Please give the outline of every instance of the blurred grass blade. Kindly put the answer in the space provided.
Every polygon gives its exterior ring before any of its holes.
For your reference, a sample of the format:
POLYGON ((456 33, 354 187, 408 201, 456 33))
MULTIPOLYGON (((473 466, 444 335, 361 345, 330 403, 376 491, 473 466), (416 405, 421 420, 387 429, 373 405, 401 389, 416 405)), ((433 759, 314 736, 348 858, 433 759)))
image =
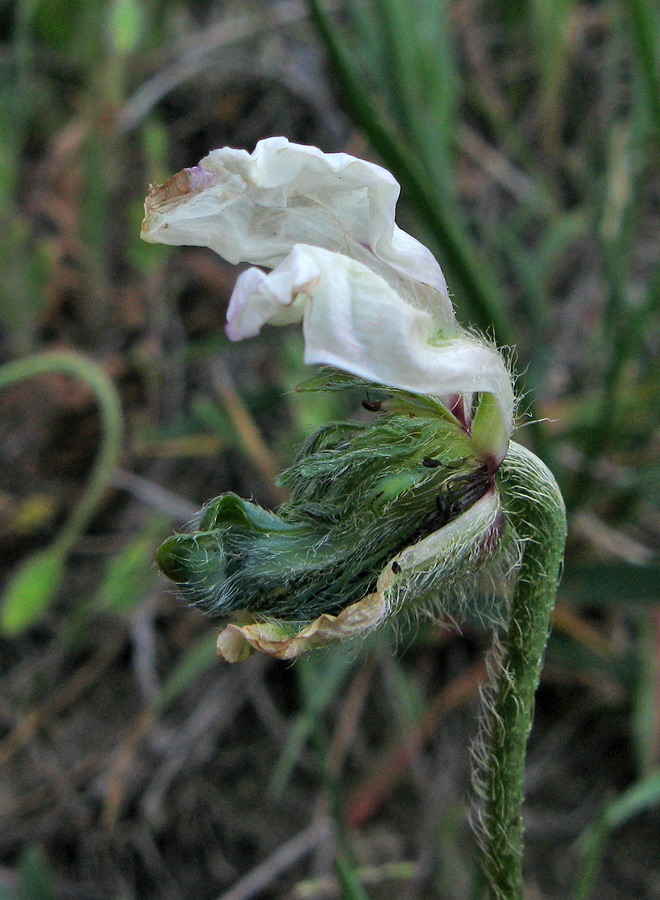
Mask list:
POLYGON ((574 900, 588 900, 592 897, 599 866, 607 842, 613 830, 635 816, 651 808, 660 803, 660 768, 642 780, 633 785, 614 800, 606 804, 597 819, 583 834, 579 840, 582 846, 583 860, 579 873, 574 900))
POLYGON ((65 562, 65 555, 59 547, 53 547, 28 557, 11 578, 4 594, 2 606, 0 610, 0 631, 7 635, 15 635, 29 627, 41 618, 50 605, 58 588, 65 562))
POLYGON ((65 351, 55 351, 34 355, 7 363, 0 368, 0 390, 29 378, 44 374, 63 373, 80 379, 91 389, 98 404, 101 418, 101 444, 92 471, 82 495, 51 548, 30 559, 12 580, 2 602, 0 614, 0 630, 8 628, 14 634, 34 623, 47 607, 58 585, 64 562, 77 538, 87 526, 104 496, 119 458, 123 426, 120 399, 112 381, 100 366, 78 353, 65 351))
POLYGON ((314 657, 304 658, 299 661, 296 668, 303 694, 304 708, 298 716, 292 728, 279 760, 272 773, 268 789, 269 793, 276 797, 282 793, 303 749, 317 727, 321 716, 336 696, 340 685, 355 661, 355 654, 344 648, 337 648, 321 659, 314 657))
POLYGON ((654 0, 626 0, 630 16, 632 36, 636 59, 639 67, 658 150, 660 150, 660 17, 658 5, 654 0))
POLYGON ((392 84, 396 115, 403 133, 407 133, 413 144, 418 135, 425 111, 419 107, 419 92, 420 86, 417 82, 417 75, 415 71, 418 59, 418 49, 415 38, 415 31, 409 27, 404 5, 395 0, 373 0, 378 13, 377 17, 384 37, 386 58, 389 62, 390 83, 392 84))
MULTIPOLYGON (((583 237, 590 224, 583 211, 552 216, 548 221, 544 232, 536 246, 530 248, 519 238, 519 232, 530 224, 533 218, 532 213, 516 223, 517 227, 502 227, 502 223, 494 223, 489 231, 494 246, 506 257, 516 276, 525 300, 525 310, 538 341, 530 365, 530 375, 527 380, 534 389, 544 383, 548 366, 552 356, 551 330, 553 323, 552 309, 548 301, 551 280, 567 251, 583 237)), ((540 199, 535 201, 538 206, 540 199)))
POLYGON ((343 92, 352 109, 356 122, 364 130, 376 150, 401 183, 407 196, 434 237, 435 248, 450 283, 472 315, 477 326, 492 334, 499 345, 513 344, 513 332, 504 304, 504 295, 493 270, 478 257, 462 224, 457 207, 436 191, 425 172, 415 148, 408 148, 374 104, 365 86, 365 80, 354 64, 348 49, 320 0, 309 0, 311 13, 320 33, 343 92))
POLYGON ((575 29, 573 18, 573 8, 576 0, 532 0, 528 5, 531 29, 538 60, 538 75, 540 83, 539 107, 542 120, 546 146, 551 151, 557 152, 561 141, 562 117, 566 111, 562 103, 562 98, 567 78, 569 64, 568 53, 569 36, 575 29))
POLYGON ((185 654, 169 674, 162 686, 156 702, 156 712, 161 712, 181 694, 199 675, 219 660, 216 650, 217 633, 214 629, 204 634, 185 654))
POLYGON ((368 896, 364 890, 353 870, 349 866, 342 856, 338 856, 335 861, 335 869, 341 893, 342 900, 369 900, 368 896))
POLYGON ((30 845, 25 848, 21 854, 19 865, 19 884, 18 895, 14 900, 55 900, 55 893, 52 882, 52 875, 44 854, 39 846, 30 845))
POLYGON ((2 161, 0 168, 0 209, 3 215, 8 210, 12 211, 13 201, 30 124, 35 111, 35 102, 39 81, 34 64, 35 51, 32 30, 32 24, 35 12, 39 4, 38 0, 19 0, 15 5, 12 42, 4 44, 13 63, 0 82, 0 149, 2 161))
POLYGON ((140 601, 158 576, 154 563, 155 551, 169 530, 171 520, 157 515, 148 522, 140 534, 108 561, 102 580, 88 606, 89 613, 97 613, 103 611, 118 613, 129 611, 140 601))
MULTIPOLYGON (((18 875, 16 887, 5 887, 0 881, 0 900, 57 900, 52 884, 52 874, 40 846, 28 845, 22 850, 18 864, 18 875)), ((13 881, 12 875, 6 881, 13 881)))
MULTIPOLYGON (((14 210, 5 209, 4 213, 0 212, 0 323, 11 337, 12 348, 17 355, 31 352, 37 340, 41 316, 48 304, 48 284, 53 275, 53 258, 46 240, 35 237, 28 219, 14 210)), ((2 112, 0 108, 0 129, 2 126, 2 112)), ((0 185, 0 198, 4 189, 0 185)))
POLYGON ((639 771, 643 774, 648 774, 660 757, 660 606, 649 615, 640 618, 637 628, 636 652, 638 665, 638 677, 634 692, 631 726, 639 771))
POLYGON ((124 57, 137 50, 143 36, 145 21, 145 11, 141 4, 133 0, 113 0, 108 9, 108 31, 112 48, 117 55, 124 57))
POLYGON ((419 159, 427 177, 436 190, 453 191, 454 181, 452 175, 451 153, 458 78, 451 49, 446 2, 423 2, 417 5, 413 18, 409 7, 398 0, 373 0, 383 35, 386 53, 377 74, 378 80, 392 85, 391 93, 400 130, 419 159))

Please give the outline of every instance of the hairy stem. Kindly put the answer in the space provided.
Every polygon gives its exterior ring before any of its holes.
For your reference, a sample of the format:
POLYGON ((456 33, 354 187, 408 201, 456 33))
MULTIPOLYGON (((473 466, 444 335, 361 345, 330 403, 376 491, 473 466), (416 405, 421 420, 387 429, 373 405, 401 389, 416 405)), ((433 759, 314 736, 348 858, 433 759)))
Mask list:
POLYGON ((523 900, 522 876, 524 773, 526 746, 533 718, 534 696, 539 679, 562 562, 566 531, 566 518, 563 500, 552 474, 536 456, 520 445, 512 443, 498 476, 507 516, 522 542, 522 556, 516 585, 509 611, 507 633, 495 654, 494 683, 488 705, 483 763, 485 770, 477 773, 483 797, 481 841, 490 900, 523 900))

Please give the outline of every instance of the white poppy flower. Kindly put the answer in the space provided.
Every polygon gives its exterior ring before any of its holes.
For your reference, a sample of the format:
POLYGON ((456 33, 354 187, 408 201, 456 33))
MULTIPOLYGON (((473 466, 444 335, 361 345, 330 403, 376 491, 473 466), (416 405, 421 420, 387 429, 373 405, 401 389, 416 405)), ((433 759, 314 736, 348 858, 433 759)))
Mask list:
POLYGON ((480 437, 484 457, 494 469, 504 457, 512 427, 514 400, 510 375, 499 352, 458 327, 441 269, 429 250, 394 224, 395 208, 400 188, 393 176, 381 167, 341 153, 330 154, 277 137, 260 141, 253 153, 227 148, 213 151, 196 167, 184 170, 149 193, 141 236, 148 241, 210 247, 231 263, 245 262, 272 269, 271 273, 249 268, 238 279, 228 309, 227 334, 233 341, 256 335, 264 323, 279 325, 303 320, 306 362, 331 365, 377 383, 437 397, 450 408, 457 408, 461 396, 465 428, 470 429, 469 412, 474 392, 492 395, 498 415, 489 414, 489 433, 480 437))
MULTIPOLYGON (((293 522, 315 522, 286 509, 281 529, 277 517, 228 494, 211 503, 200 519, 199 532, 169 538, 159 552, 159 564, 196 604, 210 610, 247 610, 238 622, 229 624, 218 638, 218 651, 228 661, 238 661, 255 649, 290 659, 315 646, 367 632, 422 595, 435 596, 489 563, 496 554, 502 532, 502 512, 494 475, 507 452, 513 421, 514 397, 510 374, 501 355, 492 346, 459 328, 441 269, 429 250, 394 224, 399 183, 383 168, 341 153, 329 154, 276 137, 260 141, 253 153, 227 148, 213 151, 196 166, 153 188, 146 201, 142 235, 147 241, 210 247, 231 263, 247 262, 254 266, 240 275, 229 303, 226 332, 233 341, 256 335, 264 324, 281 325, 302 321, 306 363, 327 365, 387 388, 438 399, 454 417, 441 414, 434 451, 440 452, 446 432, 455 452, 442 461, 424 456, 415 441, 404 437, 392 446, 395 454, 403 444, 411 456, 370 494, 357 498, 373 521, 375 497, 385 506, 396 531, 396 515, 409 515, 410 491, 419 489, 426 505, 413 510, 407 544, 397 538, 390 549, 384 544, 378 567, 366 575, 366 595, 338 609, 331 590, 331 611, 299 616, 300 628, 282 614, 282 602, 299 603, 292 584, 297 577, 311 599, 324 594, 297 575, 276 584, 277 565, 271 564, 265 589, 258 560, 274 561, 260 550, 247 553, 244 578, 238 553, 228 548, 238 528, 240 540, 266 541, 269 528, 279 543, 293 522), (437 466, 438 481, 426 481, 437 466), (473 395, 481 396, 474 413, 473 395), (272 596, 272 609, 263 605, 272 596)), ((312 534, 310 548, 326 552, 332 539, 312 534)), ((350 477, 342 455, 337 479, 350 477)), ((365 535, 355 534, 358 550, 365 535)), ((411 410, 409 422, 422 422, 411 410)))

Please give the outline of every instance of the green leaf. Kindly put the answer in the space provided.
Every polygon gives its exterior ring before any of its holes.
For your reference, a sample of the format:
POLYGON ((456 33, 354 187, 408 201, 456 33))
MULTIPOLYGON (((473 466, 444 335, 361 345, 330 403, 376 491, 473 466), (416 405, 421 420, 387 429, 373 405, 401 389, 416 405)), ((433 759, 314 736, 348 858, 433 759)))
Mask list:
POLYGON ((20 633, 42 618, 53 600, 60 582, 65 561, 65 554, 56 546, 29 557, 12 577, 4 594, 0 611, 0 629, 4 634, 13 635, 20 633))
POLYGON ((107 564, 103 578, 90 604, 91 608, 96 611, 107 610, 119 612, 132 608, 143 597, 155 578, 154 554, 157 546, 168 526, 169 520, 159 516, 146 526, 145 531, 112 557, 107 564))
POLYGON ((635 651, 637 666, 637 678, 634 687, 631 727, 639 770, 643 774, 648 774, 653 768, 656 761, 658 737, 660 733, 660 712, 657 701, 657 687, 660 682, 660 660, 656 651, 656 638, 655 615, 639 616, 637 627, 637 640, 635 644, 635 651))
POLYGON ((110 36, 113 48, 117 54, 124 56, 134 52, 139 46, 143 32, 144 16, 142 7, 133 0, 114 0, 108 11, 109 15, 108 23, 110 36))
POLYGON ((215 630, 204 634, 194 645, 190 647, 182 658, 168 675, 163 684, 156 701, 157 712, 161 712, 175 700, 199 675, 218 661, 218 655, 216 651, 216 635, 215 630))
POLYGON ((645 91, 647 103, 656 140, 660 142, 660 81, 658 77, 660 62, 660 40, 658 36, 660 21, 656 4, 651 0, 628 0, 627 4, 631 25, 632 42, 635 52, 635 57, 645 91))
POLYGON ((592 897, 599 866, 607 842, 613 830, 635 816, 660 803, 660 767, 646 777, 634 784, 615 799, 604 806, 599 816, 583 834, 580 839, 583 857, 583 861, 579 871, 577 886, 574 896, 575 900, 588 900, 592 897))
POLYGON ((337 695, 340 687, 355 662, 355 654, 344 647, 340 646, 327 653, 325 657, 319 659, 314 657, 300 659, 296 669, 303 696, 304 707, 290 729, 288 739, 270 779, 269 792, 274 797, 281 796, 297 762, 306 745, 318 727, 324 712, 337 695))
POLYGON ((342 900, 368 900, 368 896, 362 887, 355 873, 350 867, 343 857, 340 856, 335 859, 335 868, 341 891, 342 900))

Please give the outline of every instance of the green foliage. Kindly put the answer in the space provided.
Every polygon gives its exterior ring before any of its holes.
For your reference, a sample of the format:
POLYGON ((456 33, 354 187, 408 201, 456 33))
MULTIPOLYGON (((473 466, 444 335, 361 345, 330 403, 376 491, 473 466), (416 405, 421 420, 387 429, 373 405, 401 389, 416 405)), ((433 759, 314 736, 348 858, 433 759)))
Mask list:
POLYGON ((0 628, 14 634, 26 628, 41 617, 55 597, 66 559, 76 539, 87 526, 102 500, 118 460, 122 434, 122 417, 120 401, 112 381, 97 364, 77 353, 63 351, 32 355, 6 364, 0 368, 0 390, 38 375, 54 373, 64 373, 80 379, 91 389, 99 405, 102 428, 102 439, 93 470, 82 496, 68 518, 57 539, 49 549, 29 558, 11 579, 2 599, 2 611, 0 615, 0 628))
POLYGON ((113 0, 110 6, 108 18, 108 31, 111 44, 115 52, 120 56, 125 56, 135 51, 139 46, 144 29, 144 10, 142 5, 134 0, 113 0))
POLYGON ((573 900, 589 900, 593 895, 598 869, 609 838, 614 830, 634 817, 660 803, 660 769, 656 769, 650 774, 622 792, 617 798, 606 803, 595 821, 581 836, 580 841, 583 859, 578 874, 577 885, 573 900))
POLYGON ((218 661, 215 634, 211 632, 206 634, 188 648, 182 659, 174 666, 163 683, 156 699, 155 707, 157 712, 162 712, 180 696, 182 692, 192 685, 199 676, 218 661))
POLYGON ((658 601, 658 586, 660 582, 660 567, 656 564, 644 565, 627 563, 622 561, 581 563, 571 562, 567 566, 562 579, 562 593, 574 603, 598 606, 612 606, 631 610, 638 606, 655 605, 658 601))
POLYGON ((156 574, 153 562, 155 548, 162 535, 169 527, 169 520, 160 515, 146 522, 139 534, 120 551, 113 555, 108 562, 98 587, 88 605, 89 613, 113 612, 118 614, 129 611, 142 599, 155 580, 156 574))
MULTIPOLYGON (((34 350, 40 317, 46 305, 46 286, 51 275, 51 255, 46 241, 35 238, 27 220, 15 211, 14 215, 5 215, 4 229, 0 230, 0 322, 11 336, 14 352, 24 353, 34 350)), ((0 196, 4 190, 0 184, 0 196)))
POLYGON ((368 896, 361 884, 354 871, 342 856, 338 856, 335 861, 335 869, 343 900, 368 900, 368 896))
POLYGON ((644 94, 655 139, 660 148, 660 29, 660 19, 657 6, 650 0, 627 0, 626 4, 630 18, 632 36, 635 50, 635 59, 643 84, 644 94))
MULTIPOLYGON (((186 599, 206 610, 220 615, 247 609, 254 614, 305 623, 324 612, 333 614, 368 595, 385 563, 407 544, 416 542, 459 513, 463 496, 471 494, 485 477, 469 439, 458 423, 435 401, 392 390, 390 399, 366 401, 382 411, 372 423, 325 423, 306 441, 293 465, 279 479, 291 488, 291 495, 275 515, 228 493, 205 505, 194 533, 169 537, 158 551, 157 561, 166 575, 178 584, 186 599), (439 492, 445 497, 446 511, 437 504, 439 492)), ((339 373, 324 372, 304 386, 304 390, 360 388, 371 399, 383 394, 379 387, 339 373)))
POLYGON ((300 660, 297 665, 297 675, 302 701, 302 708, 293 722, 279 759, 273 770, 269 784, 269 792, 276 797, 281 796, 305 747, 317 731, 322 729, 322 717, 336 697, 348 674, 353 669, 355 658, 353 649, 344 645, 329 648, 325 654, 315 655, 300 660))
POLYGON ((29 556, 13 575, 5 589, 2 606, 0 610, 0 630, 8 635, 17 634, 32 625, 42 617, 50 605, 59 586, 65 562, 65 555, 58 546, 29 556))

